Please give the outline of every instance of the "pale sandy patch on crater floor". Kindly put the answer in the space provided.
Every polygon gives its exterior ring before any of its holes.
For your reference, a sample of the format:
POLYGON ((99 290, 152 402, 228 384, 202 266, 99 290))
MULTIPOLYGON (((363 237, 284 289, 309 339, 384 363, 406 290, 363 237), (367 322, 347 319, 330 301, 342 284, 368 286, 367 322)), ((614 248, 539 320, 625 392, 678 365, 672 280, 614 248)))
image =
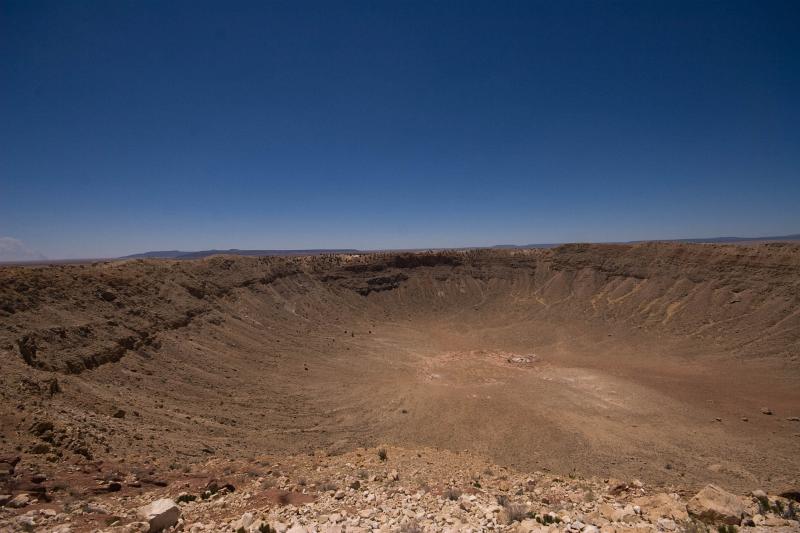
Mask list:
POLYGON ((485 386, 506 383, 513 372, 537 372, 537 366, 541 366, 541 359, 534 353, 519 354, 498 350, 471 350, 467 351, 447 351, 435 356, 422 359, 417 369, 417 374, 422 382, 454 386, 485 386))

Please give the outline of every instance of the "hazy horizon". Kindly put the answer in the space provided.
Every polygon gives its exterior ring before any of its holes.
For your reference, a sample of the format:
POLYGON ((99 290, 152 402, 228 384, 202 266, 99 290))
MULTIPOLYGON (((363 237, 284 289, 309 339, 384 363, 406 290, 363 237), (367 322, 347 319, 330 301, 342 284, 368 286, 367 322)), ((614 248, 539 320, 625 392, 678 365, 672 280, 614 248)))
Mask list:
POLYGON ((597 242, 793 234, 800 230, 800 11, 796 2, 597 2, 395 2, 106 2, 4 1, 0 20, 0 260, 114 257, 154 250, 359 248, 448 248, 559 242, 597 242))
POLYGON ((178 252, 182 254, 192 254, 212 251, 225 252, 229 251, 244 252, 295 252, 352 250, 360 252, 398 251, 409 250, 443 250, 472 249, 498 247, 554 246, 564 244, 580 243, 601 244, 623 244, 640 242, 689 241, 711 242, 721 239, 732 239, 746 241, 770 240, 789 237, 792 241, 800 239, 800 233, 791 233, 784 235, 739 236, 726 235, 699 237, 676 237, 657 239, 582 241, 502 242, 478 245, 470 244, 446 246, 426 246, 388 247, 361 248, 349 246, 317 246, 278 248, 261 246, 242 248, 223 246, 205 248, 187 249, 173 247, 132 251, 121 255, 73 257, 49 257, 29 248, 22 242, 16 239, 0 236, 0 263, 85 260, 106 259, 117 259, 163 252, 178 252))

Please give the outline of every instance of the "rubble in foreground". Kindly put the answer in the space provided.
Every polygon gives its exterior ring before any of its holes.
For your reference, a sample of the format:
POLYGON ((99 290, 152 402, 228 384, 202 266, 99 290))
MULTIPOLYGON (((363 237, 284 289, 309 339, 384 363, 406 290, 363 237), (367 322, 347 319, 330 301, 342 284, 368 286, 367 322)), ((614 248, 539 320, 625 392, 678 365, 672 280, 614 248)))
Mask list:
POLYGON ((4 507, 0 508, 0 531, 49 531, 61 533, 84 531, 124 532, 147 531, 215 531, 301 533, 480 531, 605 533, 662 531, 779 532, 799 531, 797 491, 788 490, 781 495, 768 495, 757 489, 745 497, 710 484, 695 494, 675 487, 650 487, 636 480, 592 479, 555 476, 545 472, 524 473, 493 465, 473 455, 426 449, 381 448, 360 450, 337 456, 315 455, 259 458, 251 463, 215 459, 186 469, 163 487, 144 485, 135 475, 116 472, 120 482, 109 491, 107 481, 97 481, 97 486, 70 487, 66 494, 23 491, 3 496, 4 507))

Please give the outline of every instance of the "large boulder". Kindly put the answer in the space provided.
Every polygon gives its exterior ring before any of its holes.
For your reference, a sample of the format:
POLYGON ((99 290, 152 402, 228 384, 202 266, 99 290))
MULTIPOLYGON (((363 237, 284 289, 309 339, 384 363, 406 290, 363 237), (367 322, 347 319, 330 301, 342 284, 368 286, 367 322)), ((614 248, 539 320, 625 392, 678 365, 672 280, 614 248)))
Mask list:
POLYGON ((176 525, 180 517, 180 510, 177 505, 173 500, 164 498, 157 500, 139 509, 138 513, 149 525, 149 533, 159 532, 169 527, 176 525))
POLYGON ((634 504, 640 506, 642 515, 652 523, 657 523, 660 518, 664 518, 679 522, 687 520, 688 516, 685 504, 675 497, 665 493, 661 493, 650 496, 642 497, 634 499, 634 504))
POLYGON ((688 502, 687 509, 689 513, 704 522, 712 524, 719 523, 738 525, 745 513, 745 506, 742 498, 730 493, 715 485, 709 484, 700 491, 688 502))

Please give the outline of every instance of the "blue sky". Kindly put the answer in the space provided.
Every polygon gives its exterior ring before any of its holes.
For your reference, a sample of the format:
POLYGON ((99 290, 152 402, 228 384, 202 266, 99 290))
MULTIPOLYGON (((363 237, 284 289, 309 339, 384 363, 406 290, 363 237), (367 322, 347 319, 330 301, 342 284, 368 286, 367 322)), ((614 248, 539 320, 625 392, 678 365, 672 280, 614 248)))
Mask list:
POLYGON ((0 237, 52 258, 101 257, 158 249, 354 247, 359 248, 424 247, 797 233, 800 229, 800 6, 798 2, 569 2, 407 2, 20 1, 1 0, 0 5, 0 237))

